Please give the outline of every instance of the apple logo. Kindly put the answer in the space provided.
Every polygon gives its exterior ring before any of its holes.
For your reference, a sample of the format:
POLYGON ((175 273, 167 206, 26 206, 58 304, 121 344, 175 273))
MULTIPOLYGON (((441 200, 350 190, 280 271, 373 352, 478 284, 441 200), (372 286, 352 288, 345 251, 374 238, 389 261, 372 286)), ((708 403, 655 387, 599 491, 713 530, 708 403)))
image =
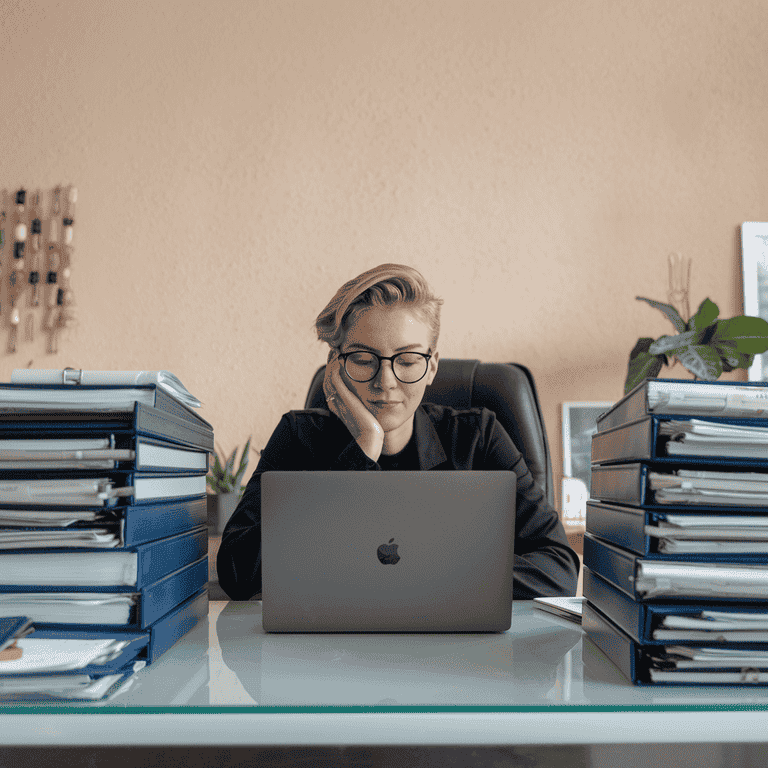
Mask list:
POLYGON ((397 553, 398 545, 393 543, 395 538, 391 538, 387 544, 380 545, 377 550, 377 555, 380 562, 386 565, 391 564, 395 564, 400 561, 400 557, 397 553))

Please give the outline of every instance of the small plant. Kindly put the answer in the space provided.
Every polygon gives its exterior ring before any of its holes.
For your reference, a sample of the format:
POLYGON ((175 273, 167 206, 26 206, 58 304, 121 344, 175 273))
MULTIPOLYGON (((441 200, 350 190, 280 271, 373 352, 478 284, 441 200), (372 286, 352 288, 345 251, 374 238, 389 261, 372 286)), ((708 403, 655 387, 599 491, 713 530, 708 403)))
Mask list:
POLYGON ((718 319, 719 309, 709 298, 705 299, 691 318, 686 323, 673 306, 642 297, 636 297, 663 312, 672 323, 678 334, 673 336, 664 335, 655 341, 648 337, 640 338, 630 354, 628 372, 624 387, 625 394, 646 379, 658 376, 663 365, 670 365, 669 358, 674 357, 698 379, 710 381, 716 380, 723 373, 739 368, 749 369, 755 355, 768 351, 768 322, 762 318, 744 315, 725 320, 718 319))
MULTIPOLYGON (((237 449, 235 448, 229 458, 223 461, 224 454, 221 450, 212 452, 213 456, 213 465, 206 477, 207 485, 217 494, 239 492, 241 497, 245 489, 241 482, 248 465, 248 454, 251 440, 250 436, 243 450, 237 472, 234 471, 237 449)), ((259 455, 260 451, 252 449, 259 455)))

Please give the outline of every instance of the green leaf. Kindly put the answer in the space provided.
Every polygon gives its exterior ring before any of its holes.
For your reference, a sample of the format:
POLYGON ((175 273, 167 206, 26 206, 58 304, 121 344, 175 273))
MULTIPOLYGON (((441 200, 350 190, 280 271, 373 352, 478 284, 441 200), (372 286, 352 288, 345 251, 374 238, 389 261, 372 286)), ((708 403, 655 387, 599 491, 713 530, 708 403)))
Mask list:
POLYGON ((650 337, 640 337, 635 346, 630 353, 630 361, 640 353, 643 352, 648 352, 649 347, 654 341, 654 339, 650 337))
POLYGON ((726 320, 719 320, 710 344, 724 343, 730 346, 739 353, 759 354, 768 350, 768 322, 762 318, 749 316, 739 316, 726 320))
POLYGON ((717 380, 723 371, 722 361, 717 351, 710 346, 698 345, 691 345, 681 352, 676 354, 681 363, 692 373, 700 379, 709 381, 717 380))
POLYGON ((244 474, 247 467, 249 458, 248 453, 250 446, 251 437, 250 436, 243 449, 240 463, 237 472, 234 477, 234 481, 235 487, 239 488, 244 474))
POLYGON ((235 448, 232 453, 227 460, 226 466, 224 468, 224 473, 227 478, 232 477, 232 473, 234 465, 235 457, 237 452, 237 448, 235 448))
POLYGON ((694 315, 690 319, 688 326, 689 330, 701 330, 712 324, 717 318, 719 314, 719 308, 710 299, 706 298, 701 304, 694 315))
MULTIPOLYGON (((662 355, 653 355, 646 351, 641 351, 630 358, 627 375, 624 386, 624 392, 625 394, 646 379, 656 377, 661 370, 664 363, 662 355)), ((641 339, 638 344, 645 340, 641 339)))
POLYGON ((742 368, 747 369, 751 366, 754 356, 753 354, 736 352, 733 346, 721 342, 712 344, 712 346, 719 354, 723 363, 724 372, 738 368, 742 368))
POLYGON ((648 351, 654 355, 663 353, 672 356, 678 355, 698 340, 697 337, 703 332, 695 330, 691 330, 674 336, 663 336, 651 344, 648 351))
POLYGON ((674 306, 643 297, 637 296, 636 300, 645 301, 665 314, 672 323, 679 334, 686 330, 686 324, 674 306))

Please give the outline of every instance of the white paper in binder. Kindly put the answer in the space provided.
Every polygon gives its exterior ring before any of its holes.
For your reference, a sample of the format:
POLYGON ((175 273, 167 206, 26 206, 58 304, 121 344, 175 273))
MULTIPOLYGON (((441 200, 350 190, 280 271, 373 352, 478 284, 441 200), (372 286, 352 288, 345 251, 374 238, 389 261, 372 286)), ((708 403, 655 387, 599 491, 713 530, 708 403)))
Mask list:
POLYGON ((35 385, 46 384, 118 385, 126 387, 137 386, 156 385, 188 407, 198 408, 203 404, 190 393, 178 378, 172 373, 164 370, 154 371, 94 371, 69 368, 65 369, 14 369, 10 383, 35 385))

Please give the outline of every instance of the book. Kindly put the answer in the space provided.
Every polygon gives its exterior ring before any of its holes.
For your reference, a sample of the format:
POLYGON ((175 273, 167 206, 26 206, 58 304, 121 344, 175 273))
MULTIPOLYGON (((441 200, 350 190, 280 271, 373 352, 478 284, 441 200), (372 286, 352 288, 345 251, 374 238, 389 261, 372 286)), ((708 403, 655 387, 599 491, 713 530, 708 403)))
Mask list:
POLYGON ((594 500, 643 507, 670 506, 670 505, 724 507, 759 508, 768 506, 768 472, 698 470, 682 467, 665 466, 661 467, 643 463, 593 465, 591 479, 591 495, 594 500))
POLYGON ((6 617, 18 614, 30 617, 31 621, 42 623, 71 624, 113 624, 118 625, 129 624, 140 595, 131 593, 79 592, 23 592, 21 593, 0 593, 0 617, 6 617))
POLYGON ((685 559, 653 559, 640 556, 585 533, 583 561, 586 567, 637 601, 669 598, 683 600, 696 600, 700 599, 719 600, 727 599, 759 601, 768 599, 768 563, 760 555, 745 555, 735 559, 712 561, 710 557, 687 555, 685 559))
POLYGON ((103 628, 126 630, 143 630, 202 590, 206 590, 208 578, 208 567, 207 558, 201 558, 196 561, 177 570, 135 592, 53 592, 35 591, 27 593, 0 593, 0 615, 24 614, 32 620, 38 634, 42 628, 72 629, 103 628))
POLYGON ((167 371, 93 371, 68 368, 63 370, 53 369, 16 369, 12 372, 11 383, 22 385, 38 385, 43 384, 72 386, 93 385, 118 385, 123 387, 155 385, 188 407, 199 407, 203 404, 192 395, 175 375, 167 371))
POLYGON ((81 434, 90 436, 97 431, 128 431, 210 451, 214 449, 212 426, 196 412, 155 386, 134 388, 127 392, 124 387, 107 386, 88 386, 40 385, 31 387, 0 382, 0 429, 5 437, 28 437, 30 432, 38 433, 44 430, 50 438, 58 430, 65 430, 72 435, 81 434))
POLYGON ((721 463, 725 461, 734 466, 745 464, 768 467, 768 427, 760 427, 742 422, 737 423, 697 419, 677 419, 668 417, 648 416, 637 421, 611 428, 595 434, 592 439, 591 458, 593 464, 622 463, 637 461, 646 461, 658 464, 668 463, 704 465, 721 463))
POLYGON ((7 592, 45 591, 46 587, 65 587, 73 591, 106 591, 95 587, 125 588, 114 591, 127 591, 131 588, 141 588, 202 557, 207 557, 208 533, 206 525, 169 537, 137 545, 128 549, 104 551, 96 554, 90 551, 16 551, 0 553, 0 591, 7 592))
POLYGON ((534 599, 534 607, 545 612, 550 613, 561 618, 577 623, 581 622, 582 605, 584 598, 580 597, 538 597, 534 599))
POLYGON ((768 658, 763 649, 729 648, 701 648, 676 645, 652 646, 642 645, 631 638, 597 607, 588 601, 584 604, 582 626, 588 638, 631 682, 641 685, 689 684, 712 685, 728 684, 751 685, 768 683, 768 658))
POLYGON ((649 415, 667 414, 671 415, 758 419, 768 419, 768 385, 763 382, 737 382, 723 381, 711 382, 668 379, 646 379, 635 387, 610 409, 597 418, 597 431, 600 432, 635 421, 649 415))
POLYGON ((47 701, 51 700, 84 701, 111 700, 128 690, 140 670, 146 666, 146 661, 133 661, 114 673, 102 674, 89 674, 82 672, 75 674, 35 675, 37 674, 0 677, 0 697, 4 702, 15 701, 47 701))
POLYGON ((206 493, 206 480, 203 474, 186 475, 188 474, 160 475, 153 473, 124 473, 101 477, 51 476, 45 479, 28 479, 18 476, 14 480, 0 479, 0 504, 36 506, 115 506, 120 498, 131 504, 154 503, 176 499, 192 498, 206 493))
POLYGON ((663 645, 671 642, 680 643, 721 645, 725 643, 753 647, 755 643, 763 643, 768 653, 768 604, 757 602, 700 601, 683 603, 672 600, 656 602, 638 602, 593 572, 588 566, 583 569, 583 597, 596 607, 626 634, 638 643, 644 645, 663 645))
MULTIPOLYGON (((144 638, 141 651, 137 657, 151 664, 189 631, 198 626, 208 616, 208 590, 203 586, 190 592, 185 596, 172 601, 172 595, 166 594, 170 607, 163 610, 159 604, 152 612, 151 620, 146 622, 138 621, 122 626, 101 626, 93 623, 80 626, 61 624, 35 623, 35 638, 53 638, 96 639, 113 638, 133 640, 139 638, 144 638)), ((200 572, 200 566, 196 564, 189 572, 200 572)), ((164 580, 179 582, 178 576, 173 579, 164 580)), ((184 595, 186 591, 182 590, 177 595, 184 595)))
POLYGON ((45 675, 77 671, 86 674, 106 674, 118 671, 129 662, 135 660, 144 645, 149 639, 149 634, 144 634, 143 642, 119 638, 84 639, 24 637, 16 643, 22 652, 17 659, 0 661, 0 677, 27 675, 45 675))
POLYGON ((706 554, 710 555, 729 554, 768 553, 768 513, 735 514, 731 511, 701 514, 694 511, 661 512, 645 508, 589 500, 587 504, 586 531, 592 535, 635 553, 648 557, 673 554, 706 554))
POLYGON ((60 509, 41 507, 29 509, 0 509, 0 549, 37 548, 69 546, 102 547, 130 547, 141 543, 174 535, 207 524, 207 501, 205 495, 192 498, 148 504, 117 506, 102 510, 60 509), (99 538, 99 543, 92 543, 91 535, 95 533, 99 538))
POLYGON ((195 697, 203 703, 208 702, 206 685, 209 679, 207 655, 207 625, 204 620, 208 610, 207 593, 203 590, 164 615, 143 631, 92 628, 58 629, 38 628, 34 636, 38 643, 50 643, 47 651, 41 646, 32 659, 27 658, 28 665, 37 668, 14 671, 0 667, 0 677, 7 684, 0 694, 1 701, 54 701, 58 699, 88 700, 109 699, 128 690, 132 686, 121 687, 121 682, 135 683, 137 689, 141 687, 141 677, 135 674, 146 665, 153 663, 183 636, 193 632, 196 638, 194 647, 184 654, 184 673, 180 677, 178 664, 160 666, 152 678, 152 686, 130 699, 138 703, 155 701, 158 679, 164 692, 173 692, 172 705, 180 706, 193 703, 195 697), (68 669, 59 669, 63 661, 68 669))
POLYGON ((40 437, 24 439, 0 439, 0 471, 15 470, 78 469, 112 469, 116 467, 127 468, 139 471, 159 471, 180 470, 207 473, 209 452, 184 448, 174 444, 139 436, 119 435, 119 439, 112 433, 101 437, 86 438, 76 437, 65 438, 59 437, 54 438, 40 437))

